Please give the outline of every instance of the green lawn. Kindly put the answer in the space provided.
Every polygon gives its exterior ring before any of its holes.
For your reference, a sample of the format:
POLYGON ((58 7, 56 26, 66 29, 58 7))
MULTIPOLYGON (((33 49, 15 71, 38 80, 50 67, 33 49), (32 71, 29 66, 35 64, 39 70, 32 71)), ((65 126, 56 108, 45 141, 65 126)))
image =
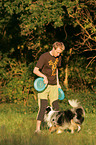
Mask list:
MULTIPOLYGON (((57 133, 50 134, 48 130, 46 129, 47 128, 42 126, 43 134, 39 135, 35 135, 34 133, 36 124, 36 118, 37 112, 33 113, 26 113, 16 112, 14 108, 14 105, 6 104, 0 104, 0 145, 54 145, 52 144, 56 145, 60 144, 61 145, 95 145, 96 143, 96 114, 94 113, 86 113, 85 120, 83 124, 82 125, 82 129, 79 133, 75 132, 74 134, 69 133, 71 132, 66 132, 66 131, 61 134, 55 134, 57 133), (11 109, 10 107, 11 105, 11 109), (12 108, 13 106, 13 110, 12 108)), ((15 107, 16 109, 16 106, 15 107)))

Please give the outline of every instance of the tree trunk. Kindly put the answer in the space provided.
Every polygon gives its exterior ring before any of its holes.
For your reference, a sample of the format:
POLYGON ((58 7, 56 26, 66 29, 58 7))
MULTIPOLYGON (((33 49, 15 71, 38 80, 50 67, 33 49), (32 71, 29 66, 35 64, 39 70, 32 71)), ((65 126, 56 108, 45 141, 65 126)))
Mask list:
POLYGON ((65 70, 65 76, 64 85, 67 89, 68 91, 68 65, 67 63, 65 70))
POLYGON ((65 71, 65 76, 64 85, 68 91, 68 74, 69 72, 68 67, 68 63, 70 58, 72 54, 72 48, 70 48, 69 53, 69 55, 66 60, 67 60, 65 71))

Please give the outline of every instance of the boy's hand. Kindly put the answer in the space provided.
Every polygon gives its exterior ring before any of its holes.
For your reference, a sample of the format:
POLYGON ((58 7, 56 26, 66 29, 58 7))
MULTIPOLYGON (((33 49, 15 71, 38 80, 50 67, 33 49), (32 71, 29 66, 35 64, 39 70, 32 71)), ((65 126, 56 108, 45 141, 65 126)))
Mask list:
POLYGON ((57 84, 58 88, 60 88, 61 90, 61 88, 60 84, 57 84))
POLYGON ((47 86, 48 82, 48 80, 46 76, 45 75, 43 82, 44 80, 44 84, 46 84, 45 88, 47 86))

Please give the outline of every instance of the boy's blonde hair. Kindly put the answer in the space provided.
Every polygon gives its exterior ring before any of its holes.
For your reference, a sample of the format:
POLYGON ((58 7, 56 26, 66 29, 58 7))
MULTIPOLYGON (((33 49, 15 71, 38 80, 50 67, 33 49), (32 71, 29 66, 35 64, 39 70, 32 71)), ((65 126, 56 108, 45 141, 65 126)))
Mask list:
POLYGON ((61 42, 55 42, 53 45, 53 46, 55 50, 59 47, 62 51, 65 50, 65 47, 63 43, 61 42))

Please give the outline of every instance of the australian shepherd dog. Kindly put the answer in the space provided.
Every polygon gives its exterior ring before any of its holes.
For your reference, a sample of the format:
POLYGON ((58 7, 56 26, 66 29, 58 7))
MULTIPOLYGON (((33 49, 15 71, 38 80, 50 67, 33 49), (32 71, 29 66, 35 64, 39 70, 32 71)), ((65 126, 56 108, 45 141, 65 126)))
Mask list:
POLYGON ((84 120, 85 112, 83 108, 77 100, 68 100, 69 103, 72 107, 73 108, 68 110, 62 111, 56 111, 51 108, 53 107, 48 106, 46 109, 44 117, 44 120, 47 124, 49 128, 49 130, 51 133, 55 131, 58 133, 62 133, 65 129, 66 131, 66 129, 71 131, 71 133, 74 133, 75 129, 76 130, 79 132, 81 129, 81 124, 82 124, 84 120))

